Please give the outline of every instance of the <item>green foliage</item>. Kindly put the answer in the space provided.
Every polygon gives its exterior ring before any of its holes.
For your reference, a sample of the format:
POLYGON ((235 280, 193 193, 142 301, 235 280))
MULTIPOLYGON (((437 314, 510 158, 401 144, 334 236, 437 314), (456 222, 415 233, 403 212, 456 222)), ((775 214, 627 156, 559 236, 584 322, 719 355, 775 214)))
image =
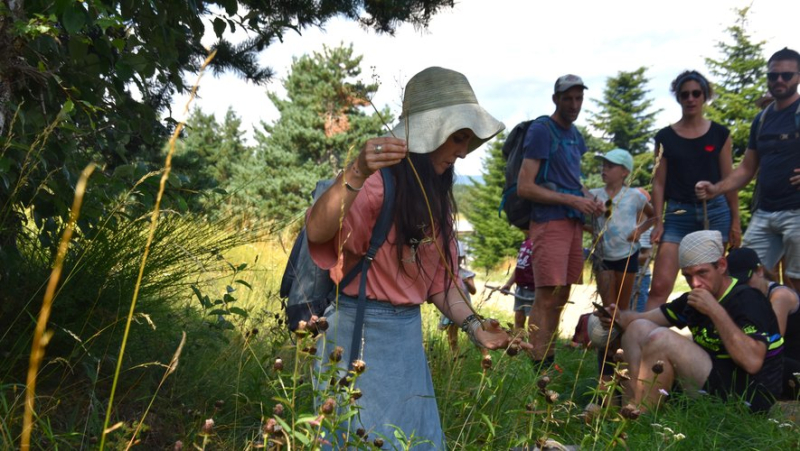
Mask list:
MULTIPOLYGON (((749 140, 750 126, 759 109, 755 102, 763 95, 766 84, 766 59, 763 55, 763 48, 765 41, 753 42, 747 31, 749 7, 735 9, 737 16, 735 24, 726 29, 733 43, 718 41, 717 46, 721 53, 720 59, 706 58, 706 63, 712 76, 716 79, 715 87, 716 96, 707 108, 708 117, 730 128, 734 158, 736 165, 742 159, 749 140)), ((751 182, 739 192, 740 215, 743 227, 746 227, 751 216, 750 208, 753 204, 755 182, 751 182)))
POLYGON ((365 84, 361 79, 361 56, 354 56, 352 46, 324 47, 322 52, 300 57, 293 62, 290 73, 284 83, 288 97, 284 100, 272 92, 268 95, 282 116, 274 125, 263 124, 265 130, 256 132, 255 164, 243 170, 238 181, 243 190, 244 196, 257 202, 259 212, 271 220, 282 223, 296 217, 308 207, 311 192, 318 180, 333 177, 348 159, 354 157, 368 138, 383 134, 384 123, 392 123, 390 112, 366 114, 365 110, 371 108, 369 100, 378 88, 378 83, 365 84))
MULTIPOLYGON (((134 0, 28 0, 0 3, 0 169, 0 259, 3 281, 9 276, 6 269, 18 265, 17 240, 31 209, 45 221, 66 217, 77 174, 91 161, 97 162, 106 174, 112 174, 119 165, 158 161, 162 145, 175 126, 169 110, 174 95, 191 89, 183 77, 197 73, 209 53, 201 42, 208 29, 214 31, 218 39, 211 47, 217 52, 209 67, 213 72, 231 71, 251 82, 264 85, 274 74, 257 62, 258 52, 282 38, 286 30, 299 32, 310 26, 320 26, 331 18, 342 15, 381 32, 393 32, 396 25, 405 21, 425 27, 434 13, 453 4, 452 0, 414 0, 400 3, 365 0, 349 0, 334 2, 264 2, 253 0, 140 1, 134 0), (226 39, 233 31, 246 32, 248 38, 236 45, 226 39)), ((90 206, 85 217, 90 224, 107 213, 102 204, 90 206)), ((54 235, 47 230, 45 240, 52 241, 54 235)), ((102 188, 114 197, 113 188, 102 188)))
POLYGON ((498 211, 505 179, 505 161, 502 155, 502 149, 506 135, 504 133, 490 143, 484 163, 483 183, 474 182, 466 187, 465 201, 458 206, 460 210, 473 226, 474 233, 467 238, 474 265, 482 268, 491 269, 507 258, 516 256, 525 234, 508 223, 503 212, 499 217, 498 211))
POLYGON ((766 59, 763 55, 763 48, 765 41, 753 42, 747 30, 749 7, 736 10, 737 16, 735 24, 726 29, 732 42, 719 41, 716 45, 721 54, 719 59, 709 58, 705 59, 709 71, 715 81, 714 87, 716 92, 706 111, 709 118, 726 126, 731 130, 734 154, 741 157, 746 149, 749 138, 750 125, 759 109, 755 102, 765 93, 766 81, 766 59))
POLYGON ((617 147, 628 150, 634 155, 644 153, 648 150, 648 144, 655 134, 654 124, 656 116, 661 110, 650 111, 654 100, 647 98, 649 91, 645 88, 649 80, 646 76, 646 67, 641 67, 633 71, 619 71, 616 77, 608 77, 603 93, 603 99, 596 102, 601 110, 590 114, 589 122, 592 127, 600 131, 603 140, 613 144, 612 148, 617 147))

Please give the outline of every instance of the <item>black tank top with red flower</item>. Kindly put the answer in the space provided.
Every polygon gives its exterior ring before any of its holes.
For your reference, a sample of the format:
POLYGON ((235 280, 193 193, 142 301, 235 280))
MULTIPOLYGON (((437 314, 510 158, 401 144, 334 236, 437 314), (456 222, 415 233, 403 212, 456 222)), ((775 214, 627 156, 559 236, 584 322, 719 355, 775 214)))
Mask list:
POLYGON ((695 195, 695 186, 697 182, 703 180, 715 183, 721 180, 719 154, 730 134, 727 128, 712 121, 709 131, 703 136, 692 139, 683 138, 676 133, 671 126, 665 127, 655 135, 656 147, 660 146, 663 150, 663 157, 667 159, 667 169, 665 191, 665 199, 681 202, 694 203, 699 201, 695 195))

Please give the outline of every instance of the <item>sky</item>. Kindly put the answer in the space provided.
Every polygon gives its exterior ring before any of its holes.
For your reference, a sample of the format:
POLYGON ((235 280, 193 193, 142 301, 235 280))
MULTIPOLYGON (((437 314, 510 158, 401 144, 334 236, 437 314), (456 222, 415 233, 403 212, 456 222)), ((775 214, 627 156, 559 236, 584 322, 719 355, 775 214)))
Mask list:
MULTIPOLYGON (((373 100, 377 107, 389 106, 397 117, 400 111, 402 88, 411 76, 429 66, 440 66, 459 71, 467 76, 481 105, 510 129, 518 122, 553 112, 552 94, 555 78, 569 72, 581 76, 589 88, 577 125, 587 125, 588 112, 599 110, 594 100, 600 99, 607 79, 622 71, 633 71, 645 65, 655 109, 664 109, 657 117, 657 127, 666 126, 680 118, 680 109, 669 91, 669 83, 683 70, 696 69, 710 77, 704 58, 720 59, 718 41, 732 43, 726 28, 735 24, 734 9, 751 5, 748 30, 753 41, 764 41, 765 58, 784 47, 800 50, 800 0, 697 0, 645 1, 640 0, 547 2, 536 0, 456 0, 455 7, 436 14, 426 30, 407 25, 400 26, 394 36, 376 34, 352 21, 336 19, 327 23, 323 29, 306 29, 299 35, 293 32, 261 52, 260 62, 272 68, 277 74, 267 86, 254 86, 228 73, 217 78, 207 73, 200 82, 200 97, 191 105, 222 119, 229 106, 241 118, 248 138, 261 122, 274 123, 280 116, 266 95, 267 91, 285 95, 282 84, 295 57, 352 42, 355 55, 363 55, 362 72, 365 82, 378 77, 380 88, 373 100)), ((482 161, 485 157, 485 145, 455 165, 459 175, 477 175, 482 173, 482 161)), ((178 112, 183 111, 188 97, 176 97, 173 108, 176 119, 185 119, 178 112)), ((231 39, 245 38, 239 30, 231 39)))

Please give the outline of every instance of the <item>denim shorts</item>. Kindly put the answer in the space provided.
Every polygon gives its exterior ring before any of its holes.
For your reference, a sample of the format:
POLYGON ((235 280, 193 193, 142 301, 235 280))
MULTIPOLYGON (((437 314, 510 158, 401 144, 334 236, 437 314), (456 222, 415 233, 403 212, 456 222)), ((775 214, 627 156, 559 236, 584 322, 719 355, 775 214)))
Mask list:
MULTIPOLYGON (((694 203, 685 203, 672 200, 668 200, 664 220, 664 230, 661 242, 680 243, 683 238, 690 233, 704 229, 704 214, 702 202, 694 203), (677 214, 675 213, 683 209, 685 213, 677 214)), ((731 214, 725 197, 721 196, 707 202, 707 211, 710 230, 718 230, 722 235, 723 240, 726 244, 729 236, 731 221, 731 214)))

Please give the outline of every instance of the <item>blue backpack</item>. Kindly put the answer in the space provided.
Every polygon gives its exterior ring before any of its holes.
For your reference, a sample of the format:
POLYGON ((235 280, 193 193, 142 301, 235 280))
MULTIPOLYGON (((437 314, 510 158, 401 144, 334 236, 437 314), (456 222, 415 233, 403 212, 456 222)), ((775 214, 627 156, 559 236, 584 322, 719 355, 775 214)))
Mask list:
MULTIPOLYGON (((286 312, 286 322, 290 331, 295 331, 300 321, 308 321, 312 315, 322 316, 331 301, 335 286, 329 275, 329 271, 319 268, 313 261, 309 253, 305 228, 303 228, 294 243, 281 281, 280 294, 282 305, 286 312)), ((345 276, 340 283, 340 287, 346 287, 360 272, 362 275, 359 291, 359 303, 366 299, 366 278, 368 270, 376 253, 385 240, 392 223, 395 194, 394 178, 389 168, 381 169, 384 186, 384 199, 378 219, 373 229, 369 248, 366 254, 345 276)), ((313 194, 315 200, 332 185, 333 179, 318 182, 313 194)))
POLYGON ((525 156, 524 141, 529 127, 534 123, 546 124, 551 136, 551 148, 548 156, 536 177, 536 184, 543 185, 549 182, 547 178, 550 160, 562 144, 570 144, 571 140, 565 140, 552 119, 545 115, 532 120, 521 122, 514 127, 508 136, 502 148, 502 155, 506 162, 505 175, 505 183, 498 211, 498 218, 504 210, 508 223, 519 228, 524 231, 528 231, 530 218, 534 205, 530 200, 520 197, 517 193, 518 177, 525 156))

